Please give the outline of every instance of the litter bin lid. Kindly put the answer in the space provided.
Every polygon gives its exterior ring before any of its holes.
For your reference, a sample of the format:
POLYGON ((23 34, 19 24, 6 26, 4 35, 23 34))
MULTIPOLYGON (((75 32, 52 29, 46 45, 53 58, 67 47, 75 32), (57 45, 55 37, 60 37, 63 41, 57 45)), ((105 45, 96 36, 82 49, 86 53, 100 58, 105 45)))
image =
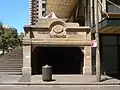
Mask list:
POLYGON ((44 65, 46 66, 43 66, 43 68, 50 68, 52 67, 48 65, 44 65))

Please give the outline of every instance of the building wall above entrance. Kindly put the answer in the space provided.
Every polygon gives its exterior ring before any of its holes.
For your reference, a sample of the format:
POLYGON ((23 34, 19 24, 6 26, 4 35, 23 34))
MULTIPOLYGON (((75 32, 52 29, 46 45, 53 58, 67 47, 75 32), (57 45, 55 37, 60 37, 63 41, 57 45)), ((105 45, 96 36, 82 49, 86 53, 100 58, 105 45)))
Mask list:
POLYGON ((27 26, 24 27, 26 35, 23 42, 25 43, 23 44, 31 44, 31 42, 34 44, 41 44, 42 41, 42 44, 48 43, 52 44, 51 43, 57 44, 66 43, 68 42, 68 44, 77 43, 78 43, 79 45, 80 41, 83 46, 86 45, 90 45, 90 39, 91 41, 90 34, 90 28, 86 26, 84 27, 80 27, 78 23, 73 23, 65 22, 61 19, 53 19, 45 18, 42 18, 38 20, 40 21, 35 25, 27 26), (89 40, 88 38, 89 36, 89 40))

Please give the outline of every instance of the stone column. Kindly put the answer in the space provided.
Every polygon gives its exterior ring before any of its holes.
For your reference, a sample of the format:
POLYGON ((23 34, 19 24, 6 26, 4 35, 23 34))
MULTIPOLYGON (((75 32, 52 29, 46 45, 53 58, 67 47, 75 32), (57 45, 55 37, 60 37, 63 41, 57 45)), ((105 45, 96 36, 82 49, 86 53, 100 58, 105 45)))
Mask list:
POLYGON ((31 80, 31 45, 24 45, 23 48, 23 63, 22 74, 23 74, 21 78, 20 78, 18 82, 30 82, 31 80))
POLYGON ((22 71, 23 75, 26 74, 32 75, 31 74, 31 45, 24 45, 23 48, 23 66, 22 71))
MULTIPOLYGON (((91 46, 85 46, 84 49, 84 61, 83 74, 86 75, 92 75, 92 57, 91 53, 92 55, 91 50, 91 46)), ((90 40, 91 42, 91 33, 89 32, 87 33, 86 34, 86 40, 90 40)))
POLYGON ((92 75, 92 65, 91 52, 91 46, 85 46, 84 49, 84 61, 83 74, 86 75, 92 75))

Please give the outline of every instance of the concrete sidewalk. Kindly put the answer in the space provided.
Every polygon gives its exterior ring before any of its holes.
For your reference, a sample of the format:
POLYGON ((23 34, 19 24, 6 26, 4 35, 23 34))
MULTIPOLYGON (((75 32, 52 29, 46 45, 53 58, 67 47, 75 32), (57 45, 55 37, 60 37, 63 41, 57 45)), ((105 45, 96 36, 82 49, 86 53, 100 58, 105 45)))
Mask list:
POLYGON ((23 85, 21 84, 26 85, 120 85, 120 80, 107 76, 102 76, 101 79, 102 77, 102 82, 96 82, 96 77, 95 75, 91 76, 77 75, 53 75, 53 81, 48 82, 44 82, 42 79, 42 76, 40 75, 35 75, 31 76, 31 80, 29 81, 25 81, 30 77, 24 77, 21 75, 0 75, 0 85, 8 84, 9 85, 23 85))

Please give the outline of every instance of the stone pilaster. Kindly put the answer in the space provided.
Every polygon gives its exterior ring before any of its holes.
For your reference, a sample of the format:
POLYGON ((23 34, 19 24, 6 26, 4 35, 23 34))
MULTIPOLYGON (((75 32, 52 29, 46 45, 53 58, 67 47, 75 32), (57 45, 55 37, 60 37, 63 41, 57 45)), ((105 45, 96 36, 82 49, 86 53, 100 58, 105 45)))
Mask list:
MULTIPOLYGON (((86 75, 92 75, 92 57, 91 53, 92 55, 91 50, 91 46, 85 46, 84 49, 84 61, 83 74, 86 75)), ((91 33, 89 32, 90 33, 86 33, 86 40, 90 40, 91 42, 91 33)))
POLYGON ((91 56, 91 46, 85 46, 84 51, 84 61, 83 74, 86 75, 92 75, 92 63, 91 59, 92 61, 91 56))
POLYGON ((23 48, 23 66, 22 71, 23 75, 26 74, 32 75, 31 74, 31 45, 24 45, 23 48))

